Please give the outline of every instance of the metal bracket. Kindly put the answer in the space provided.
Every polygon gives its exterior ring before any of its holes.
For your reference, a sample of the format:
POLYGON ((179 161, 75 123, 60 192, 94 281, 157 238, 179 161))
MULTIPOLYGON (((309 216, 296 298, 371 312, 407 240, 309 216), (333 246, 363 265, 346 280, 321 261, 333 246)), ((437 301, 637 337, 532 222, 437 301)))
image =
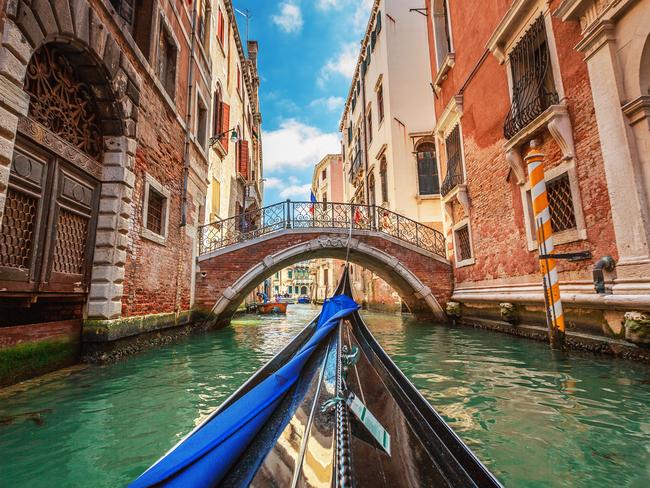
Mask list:
POLYGON ((592 255, 591 251, 587 250, 585 251, 581 251, 566 253, 540 254, 538 259, 553 259, 566 260, 572 262, 584 260, 592 259, 592 255))
POLYGON ((428 12, 427 8, 423 8, 413 8, 409 9, 409 12, 416 12, 426 17, 428 16, 428 12))

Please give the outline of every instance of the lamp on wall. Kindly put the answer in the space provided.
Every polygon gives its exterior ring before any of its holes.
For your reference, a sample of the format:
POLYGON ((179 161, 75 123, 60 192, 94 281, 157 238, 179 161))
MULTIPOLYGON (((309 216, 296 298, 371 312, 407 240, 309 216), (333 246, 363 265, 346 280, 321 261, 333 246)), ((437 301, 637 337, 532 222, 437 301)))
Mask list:
POLYGON ((236 143, 238 141, 239 137, 238 133, 236 128, 232 128, 219 134, 212 136, 209 141, 209 145, 212 147, 218 140, 222 138, 229 133, 231 133, 230 140, 232 143, 236 143))

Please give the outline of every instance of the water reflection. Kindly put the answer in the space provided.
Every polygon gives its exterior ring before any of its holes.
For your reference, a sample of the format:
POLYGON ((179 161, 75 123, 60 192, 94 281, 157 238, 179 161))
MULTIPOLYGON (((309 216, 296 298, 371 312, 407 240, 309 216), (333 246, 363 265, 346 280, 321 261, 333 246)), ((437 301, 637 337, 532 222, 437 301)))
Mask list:
MULTIPOLYGON (((393 316, 368 314, 367 318, 373 333, 395 361, 450 424, 507 486, 569 486, 573 487, 650 486, 650 370, 647 366, 588 355, 552 353, 544 344, 479 330, 441 327, 393 316)), ((109 366, 84 368, 51 377, 34 388, 0 394, 0 418, 11 419, 0 423, 0 485, 16 487, 124 486, 197 424, 311 320, 317 311, 309 306, 291 306, 288 317, 261 320, 253 316, 237 319, 231 328, 199 336, 109 366), (28 413, 41 411, 38 422, 28 413)))

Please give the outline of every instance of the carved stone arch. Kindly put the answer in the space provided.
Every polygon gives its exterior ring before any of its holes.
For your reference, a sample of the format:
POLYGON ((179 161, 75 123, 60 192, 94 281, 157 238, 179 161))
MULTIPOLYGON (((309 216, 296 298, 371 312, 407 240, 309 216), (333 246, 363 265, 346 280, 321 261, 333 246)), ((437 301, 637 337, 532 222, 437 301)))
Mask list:
POLYGON ((643 48, 640 58, 639 65, 639 82, 640 94, 643 96, 650 96, 650 33, 648 33, 643 48))
POLYGON ((0 145, 3 149, 0 159, 0 219, 4 209, 5 194, 16 133, 29 131, 30 120, 28 116, 29 95, 18 87, 23 87, 29 62, 41 46, 56 46, 81 64, 80 75, 89 85, 97 98, 103 136, 103 152, 100 163, 101 173, 98 177, 102 184, 91 283, 86 313, 88 317, 111 319, 121 316, 121 302, 129 218, 132 213, 132 200, 135 177, 132 171, 135 159, 137 127, 137 112, 139 104, 141 79, 109 29, 109 25, 102 22, 106 12, 97 13, 86 0, 65 0, 56 3, 47 1, 29 3, 23 0, 8 2, 2 44, 0 48, 0 90, 5 93, 4 104, 7 110, 5 131, 0 135, 0 145))

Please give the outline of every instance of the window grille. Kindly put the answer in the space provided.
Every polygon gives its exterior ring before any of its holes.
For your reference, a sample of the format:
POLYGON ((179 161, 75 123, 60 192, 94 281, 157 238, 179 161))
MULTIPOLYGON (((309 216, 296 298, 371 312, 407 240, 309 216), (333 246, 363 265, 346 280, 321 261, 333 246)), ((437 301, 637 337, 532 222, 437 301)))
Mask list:
POLYGON ((559 232, 577 227, 573 201, 572 198, 569 176, 565 173, 564 175, 547 183, 547 190, 551 220, 551 225, 554 232, 559 232))
POLYGON ((456 237, 456 244, 457 248, 456 252, 458 261, 464 261, 472 258, 471 244, 470 243, 469 229, 468 225, 466 225, 461 227, 455 231, 456 237))
POLYGON ((532 24, 509 55, 512 78, 512 104, 504 124, 504 135, 508 139, 513 137, 530 123, 550 106, 559 102, 558 94, 555 89, 550 62, 550 57, 545 27, 544 16, 540 15, 538 19, 532 24))
POLYGON ((38 199, 8 187, 0 232, 0 266, 21 269, 29 269, 33 242, 35 221, 38 208, 38 199))
POLYGON ((444 196, 451 192, 455 187, 463 182, 462 152, 461 148, 460 131, 459 125, 456 125, 445 140, 445 144, 447 160, 447 172, 441 188, 441 194, 444 196))
POLYGON ((165 200, 164 196, 163 196, 151 188, 149 190, 147 213, 147 219, 146 228, 159 235, 163 235, 163 216, 165 200))
POLYGON ((130 25, 133 23, 134 11, 134 0, 110 0, 111 5, 114 7, 119 16, 123 19, 130 25))
POLYGON ((208 10, 207 5, 207 1, 203 0, 201 3, 201 9, 198 20, 198 26, 197 30, 198 36, 202 44, 205 43, 206 29, 206 23, 208 10))

